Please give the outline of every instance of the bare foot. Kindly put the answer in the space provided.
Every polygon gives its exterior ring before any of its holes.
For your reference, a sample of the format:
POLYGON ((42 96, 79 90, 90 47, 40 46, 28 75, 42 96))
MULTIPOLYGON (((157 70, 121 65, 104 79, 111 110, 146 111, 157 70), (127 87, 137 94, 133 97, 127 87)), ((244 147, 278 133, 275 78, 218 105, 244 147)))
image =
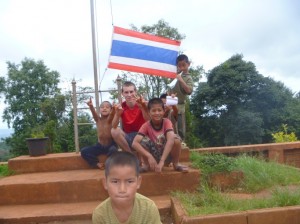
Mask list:
POLYGON ((97 167, 101 170, 104 170, 105 169, 105 165, 102 163, 97 163, 97 167))
POLYGON ((187 166, 179 165, 179 164, 175 166, 174 165, 174 170, 179 172, 183 172, 184 173, 189 172, 189 170, 187 166))

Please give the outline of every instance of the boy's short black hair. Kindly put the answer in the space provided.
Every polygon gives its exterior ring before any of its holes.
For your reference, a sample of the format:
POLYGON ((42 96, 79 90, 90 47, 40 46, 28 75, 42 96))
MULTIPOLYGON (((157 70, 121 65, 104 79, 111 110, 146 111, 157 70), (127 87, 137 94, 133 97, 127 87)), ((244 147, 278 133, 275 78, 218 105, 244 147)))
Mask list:
POLYGON ((108 177, 109 173, 111 168, 115 166, 129 166, 135 169, 136 173, 136 176, 139 176, 139 162, 136 156, 133 154, 129 152, 121 151, 119 151, 114 153, 110 156, 109 156, 105 163, 105 176, 108 177))
POLYGON ((178 56, 176 60, 176 64, 178 64, 179 61, 186 61, 184 62, 189 63, 189 59, 188 56, 184 55, 186 54, 182 54, 178 56))
POLYGON ((159 98, 153 98, 149 100, 148 105, 148 110, 150 110, 154 104, 158 104, 162 106, 163 110, 164 109, 164 105, 163 101, 159 98))
POLYGON ((112 104, 108 101, 104 101, 100 104, 100 108, 104 103, 108 103, 110 106, 110 108, 112 108, 112 104))
POLYGON ((160 99, 166 99, 167 98, 167 94, 165 93, 163 94, 161 94, 160 99))

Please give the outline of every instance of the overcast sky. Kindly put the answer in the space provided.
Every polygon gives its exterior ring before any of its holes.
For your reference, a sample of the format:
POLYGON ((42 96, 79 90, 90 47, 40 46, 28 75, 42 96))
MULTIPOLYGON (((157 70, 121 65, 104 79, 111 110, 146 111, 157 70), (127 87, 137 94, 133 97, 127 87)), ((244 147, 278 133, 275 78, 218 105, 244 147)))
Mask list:
MULTIPOLYGON (((108 61, 112 32, 112 24, 125 28, 130 28, 131 23, 137 27, 156 24, 158 20, 163 19, 187 37, 181 43, 181 51, 188 55, 192 61, 193 65, 203 65, 206 72, 228 59, 236 53, 243 54, 246 61, 251 61, 256 65, 258 72, 282 82, 295 92, 300 91, 300 0, 183 0, 96 0, 97 36, 99 60, 100 67, 99 72, 102 81, 101 89, 114 88, 112 80, 116 78, 119 71, 113 70, 107 70, 103 76, 108 61)), ((44 61, 45 65, 52 70, 58 71, 61 76, 61 87, 65 89, 71 89, 71 81, 74 77, 79 85, 94 87, 91 28, 90 0, 0 0, 0 76, 7 76, 7 61, 19 64, 26 57, 44 61)), ((0 119, 0 128, 7 128, 5 124, 0 119)), ((5 105, 0 103, 0 116, 5 105)))

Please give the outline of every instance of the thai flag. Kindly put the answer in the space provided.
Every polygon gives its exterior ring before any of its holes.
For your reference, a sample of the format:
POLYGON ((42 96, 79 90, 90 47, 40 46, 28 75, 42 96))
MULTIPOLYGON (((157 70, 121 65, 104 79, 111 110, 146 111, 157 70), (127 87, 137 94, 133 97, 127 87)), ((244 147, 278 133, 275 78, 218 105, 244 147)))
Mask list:
POLYGON ((114 27, 112 42, 111 52, 109 60, 108 68, 123 70, 171 78, 175 78, 177 69, 176 66, 176 59, 179 51, 180 41, 177 41, 161 37, 138 32, 118 27, 114 27))

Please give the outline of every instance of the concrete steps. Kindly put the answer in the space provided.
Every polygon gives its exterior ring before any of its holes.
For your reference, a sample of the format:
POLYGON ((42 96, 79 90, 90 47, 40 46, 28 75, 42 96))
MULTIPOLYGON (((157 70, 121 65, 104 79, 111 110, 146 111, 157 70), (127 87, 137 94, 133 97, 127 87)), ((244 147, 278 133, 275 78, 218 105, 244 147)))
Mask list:
MULTIPOLYGON (((72 153, 62 153, 60 154, 50 154, 38 157, 21 156, 8 161, 8 165, 10 169, 15 171, 16 175, 5 177, 0 180, 0 223, 62 223, 66 222, 73 223, 91 223, 91 215, 94 208, 102 201, 109 196, 103 187, 102 182, 104 175, 104 171, 97 169, 91 169, 81 157, 80 154, 72 153)), ((200 180, 200 175, 199 170, 192 169, 187 173, 176 172, 170 167, 164 167, 163 173, 159 174, 152 172, 142 173, 142 184, 139 193, 151 198, 157 205, 161 215, 169 213, 171 205, 170 196, 170 192, 175 190, 194 191, 198 188, 200 180)), ((183 149, 180 161, 189 166, 189 149, 183 149)), ((100 157, 100 161, 104 162, 107 157, 100 157)))
MULTIPOLYGON (((86 202, 66 203, 53 203, 41 204, 19 205, 0 206, 0 224, 13 223, 19 224, 36 223, 62 222, 67 220, 71 222, 72 221, 91 223, 92 213, 93 211, 100 202, 101 201, 90 201, 86 202)), ((158 196, 150 197, 157 205, 159 209, 161 215, 165 215, 169 212, 171 204, 170 198, 167 194, 162 196, 158 196)))
MULTIPOLYGON (((19 174, 22 173, 45 172, 58 171, 69 170, 73 170, 90 169, 89 165, 81 158, 80 153, 70 152, 72 153, 65 153, 49 154, 42 156, 36 157, 24 156, 20 156, 9 160, 8 163, 9 168, 19 174)), ((189 162, 189 148, 185 148, 181 151, 180 162, 189 162)), ((100 163, 106 161, 106 156, 99 156, 100 163)))
MULTIPOLYGON (((34 173, 10 176, 0 180, 0 204, 3 205, 24 204, 47 203, 72 202, 77 202, 95 200, 103 200, 108 197, 107 193, 102 184, 102 180, 104 177, 104 171, 96 169, 92 169, 88 170, 76 170, 52 172, 34 173)), ((152 172, 142 174, 142 184, 139 190, 140 193, 147 196, 155 196, 168 194, 173 190, 195 190, 199 184, 199 171, 192 169, 187 173, 174 172, 172 168, 167 167, 162 174, 159 174, 152 172)))

